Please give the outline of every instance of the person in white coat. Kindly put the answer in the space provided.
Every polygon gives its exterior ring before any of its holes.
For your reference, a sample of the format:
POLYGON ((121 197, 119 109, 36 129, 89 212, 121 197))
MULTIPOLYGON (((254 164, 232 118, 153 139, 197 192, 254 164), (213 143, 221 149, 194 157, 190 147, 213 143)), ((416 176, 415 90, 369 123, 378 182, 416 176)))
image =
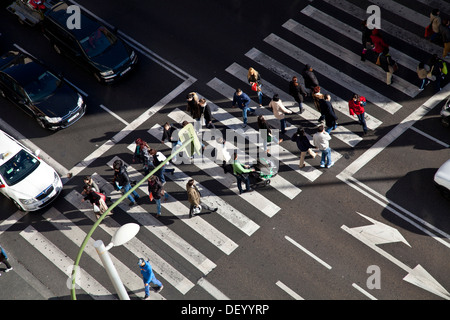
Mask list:
POLYGON ((269 104, 269 108, 271 108, 275 117, 280 120, 280 132, 285 135, 286 127, 286 123, 285 114, 292 114, 292 111, 288 109, 284 106, 282 102, 279 98, 278 94, 275 94, 269 104))
POLYGON ((313 135, 313 143, 321 152, 321 160, 320 167, 323 168, 325 167, 329 168, 334 165, 334 163, 331 159, 331 150, 329 146, 329 140, 331 140, 331 136, 325 131, 324 126, 322 124, 318 126, 318 132, 313 135))

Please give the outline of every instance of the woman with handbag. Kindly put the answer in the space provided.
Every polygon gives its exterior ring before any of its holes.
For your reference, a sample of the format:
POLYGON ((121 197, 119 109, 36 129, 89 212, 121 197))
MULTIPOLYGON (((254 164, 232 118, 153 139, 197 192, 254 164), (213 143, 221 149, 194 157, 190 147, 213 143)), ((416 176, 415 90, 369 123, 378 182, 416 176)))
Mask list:
POLYGON ((366 102, 365 98, 361 97, 357 94, 353 94, 352 99, 350 99, 349 104, 349 111, 352 116, 356 115, 359 121, 363 128, 364 135, 366 135, 368 130, 367 127, 365 119, 365 111, 364 106, 366 102))
POLYGON ((247 78, 252 90, 252 91, 256 91, 258 96, 259 102, 259 106, 262 107, 262 102, 263 94, 261 88, 261 78, 259 72, 257 71, 252 67, 250 67, 248 71, 247 78))
POLYGON ((164 196, 165 202, 168 198, 168 195, 164 190, 163 186, 160 180, 157 176, 153 175, 148 179, 148 189, 150 201, 155 200, 155 202, 157 206, 157 213, 156 217, 159 218, 161 215, 161 197, 164 196))
POLYGON ((389 48, 388 47, 384 48, 383 52, 379 54, 379 65, 386 73, 386 84, 391 86, 393 74, 396 70, 397 71, 398 67, 395 61, 394 61, 389 53, 389 48))

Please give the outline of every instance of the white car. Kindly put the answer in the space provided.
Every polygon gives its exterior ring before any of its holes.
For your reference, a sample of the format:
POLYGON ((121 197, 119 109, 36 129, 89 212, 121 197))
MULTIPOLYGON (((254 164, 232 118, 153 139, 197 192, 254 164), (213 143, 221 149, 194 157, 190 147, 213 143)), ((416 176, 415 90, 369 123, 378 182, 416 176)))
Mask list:
POLYGON ((450 199, 450 159, 449 159, 438 169, 434 176, 434 180, 437 187, 444 197, 450 199))
POLYGON ((0 130, 0 192, 13 201, 19 210, 24 211, 33 211, 41 209, 55 199, 60 193, 63 187, 61 179, 54 169, 40 159, 37 154, 33 154, 30 150, 6 133, 0 130))

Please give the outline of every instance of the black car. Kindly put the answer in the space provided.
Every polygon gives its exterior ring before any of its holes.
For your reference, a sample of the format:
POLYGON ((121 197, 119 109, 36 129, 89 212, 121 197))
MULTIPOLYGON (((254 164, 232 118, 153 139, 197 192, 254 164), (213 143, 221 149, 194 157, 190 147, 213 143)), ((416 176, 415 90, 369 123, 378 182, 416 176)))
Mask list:
POLYGON ((75 88, 68 83, 60 76, 52 72, 36 59, 24 53, 15 51, 10 51, 0 57, 0 95, 8 99, 18 106, 24 111, 35 118, 41 127, 51 130, 56 130, 68 127, 80 119, 85 113, 86 105, 82 97, 75 88))
POLYGON ((134 50, 114 33, 110 31, 104 26, 96 20, 82 12, 80 14, 79 29, 73 27, 68 25, 68 21, 72 21, 70 10, 67 14, 68 3, 61 2, 45 12, 42 26, 44 34, 52 44, 56 52, 66 55, 86 68, 93 74, 97 81, 104 83, 110 83, 115 81, 130 71, 137 64, 137 56, 134 50))

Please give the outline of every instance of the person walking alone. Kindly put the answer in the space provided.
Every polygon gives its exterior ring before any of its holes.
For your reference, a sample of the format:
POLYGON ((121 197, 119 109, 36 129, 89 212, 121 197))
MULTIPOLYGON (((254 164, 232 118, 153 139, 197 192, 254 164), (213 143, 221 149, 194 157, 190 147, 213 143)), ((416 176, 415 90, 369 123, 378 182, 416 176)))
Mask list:
POLYGON ((155 276, 149 261, 145 261, 143 258, 139 258, 138 263, 138 265, 140 269, 141 274, 143 278, 145 294, 144 299, 148 299, 148 298, 150 294, 150 283, 154 283, 157 287, 155 291, 157 293, 162 292, 160 291, 164 288, 162 284, 155 276))
POLYGON ((299 167, 300 169, 305 167, 304 158, 305 160, 306 153, 310 154, 314 159, 317 155, 311 148, 316 148, 310 142, 303 128, 298 128, 296 133, 292 136, 292 141, 294 141, 297 145, 300 151, 300 158, 299 167))
POLYGON ((421 61, 417 67, 417 74, 420 81, 419 89, 420 91, 424 90, 424 87, 430 83, 430 80, 428 78, 428 72, 430 71, 428 66, 422 62, 421 61))
POLYGON ((5 272, 9 272, 9 271, 13 270, 13 268, 10 264, 8 260, 8 257, 4 249, 0 245, 0 262, 2 262, 4 263, 6 267, 5 272))
POLYGON ((286 108, 283 104, 278 94, 275 94, 269 104, 269 108, 271 108, 275 117, 280 121, 280 132, 285 135, 286 129, 286 121, 285 114, 292 114, 292 111, 286 108))
MULTIPOLYGON (((365 119, 365 110, 363 105, 361 102, 361 97, 357 94, 353 94, 352 98, 349 102, 349 109, 350 115, 354 116, 356 115, 360 124, 361 124, 363 128, 364 136, 368 131, 365 119)), ((363 102, 364 104, 365 102, 365 98, 363 102)))
POLYGON ((331 140, 331 136, 324 130, 324 127, 321 123, 318 127, 318 131, 313 135, 313 142, 316 147, 321 151, 321 157, 320 168, 325 168, 323 167, 329 168, 334 165, 334 163, 331 159, 331 150, 329 146, 329 140, 331 140))
MULTIPOLYGON (((131 186, 131 182, 127 172, 127 166, 120 160, 116 160, 113 165, 114 173, 113 183, 115 184, 117 190, 124 188, 126 194, 132 187, 131 186)), ((140 198, 139 194, 135 191, 132 192, 132 193, 128 195, 128 199, 130 200, 130 204, 128 205, 132 206, 135 205, 137 200, 140 198)))
POLYGON ((259 102, 259 106, 262 107, 262 103, 263 95, 261 87, 261 78, 259 72, 257 71, 252 67, 250 67, 248 71, 247 78, 252 90, 257 92, 259 102))
POLYGON ((325 94, 327 95, 324 95, 324 99, 320 100, 320 104, 321 112, 323 115, 325 119, 326 128, 326 132, 329 133, 333 130, 335 130, 337 126, 337 122, 338 118, 331 103, 331 97, 329 94, 325 94))
POLYGON ((243 120, 243 127, 244 129, 247 125, 248 119, 247 113, 250 112, 250 114, 254 114, 255 110, 251 109, 249 106, 250 101, 251 101, 248 95, 243 92, 240 88, 237 88, 233 96, 232 106, 233 108, 238 107, 242 110, 243 120))
POLYGON ((304 109, 303 104, 304 99, 307 95, 306 91, 300 83, 298 83, 298 79, 295 75, 293 77, 289 84, 289 93, 299 105, 299 114, 303 113, 304 109))
POLYGON ((314 87, 319 86, 319 82, 316 76, 315 76, 313 67, 308 64, 307 64, 303 70, 302 71, 302 77, 304 78, 305 88, 310 90, 311 94, 314 88, 314 87))
POLYGON ((159 218, 161 215, 161 197, 164 196, 165 202, 168 198, 168 194, 166 193, 162 184, 158 177, 154 175, 152 175, 148 180, 148 189, 150 201, 155 200, 155 202, 157 206, 157 213, 156 217, 159 218))
POLYGON ((188 197, 188 200, 190 204, 189 214, 189 218, 191 218, 193 214, 195 209, 199 210, 199 212, 203 209, 213 212, 217 212, 218 208, 212 208, 207 205, 203 202, 201 200, 201 196, 200 192, 196 186, 195 184, 195 180, 194 179, 190 179, 187 183, 186 185, 186 189, 188 197))

